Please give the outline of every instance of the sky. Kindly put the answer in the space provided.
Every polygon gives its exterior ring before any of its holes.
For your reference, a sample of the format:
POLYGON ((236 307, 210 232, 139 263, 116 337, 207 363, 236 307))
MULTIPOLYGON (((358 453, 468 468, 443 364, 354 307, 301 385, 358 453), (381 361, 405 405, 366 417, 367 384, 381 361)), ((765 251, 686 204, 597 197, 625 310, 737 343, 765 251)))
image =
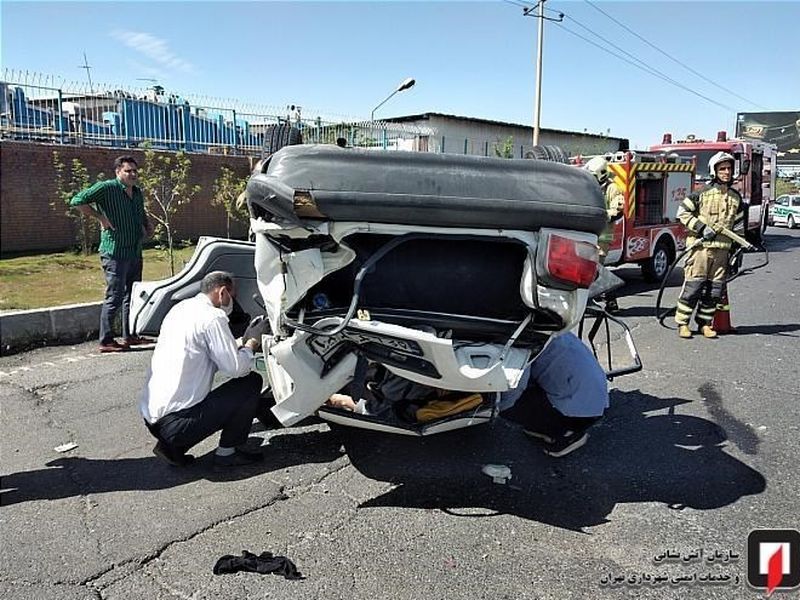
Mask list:
MULTIPOLYGON (((414 77, 417 85, 394 96, 376 112, 376 118, 433 112, 533 125, 537 18, 523 15, 523 0, 379 2, 182 2, 28 2, 1 0, 0 15, 2 68, 53 75, 57 81, 86 81, 86 71, 80 68, 86 53, 93 83, 142 88, 155 82, 176 94, 235 99, 239 102, 280 107, 297 103, 306 118, 317 114, 364 118, 407 77, 414 77)), ((732 133, 736 111, 800 110, 800 1, 660 1, 546 0, 547 16, 565 15, 563 23, 545 22, 541 126, 551 128, 609 134, 630 139, 635 149, 659 142, 664 132, 710 138, 723 128, 732 133), (642 69, 656 70, 661 78, 642 69)))

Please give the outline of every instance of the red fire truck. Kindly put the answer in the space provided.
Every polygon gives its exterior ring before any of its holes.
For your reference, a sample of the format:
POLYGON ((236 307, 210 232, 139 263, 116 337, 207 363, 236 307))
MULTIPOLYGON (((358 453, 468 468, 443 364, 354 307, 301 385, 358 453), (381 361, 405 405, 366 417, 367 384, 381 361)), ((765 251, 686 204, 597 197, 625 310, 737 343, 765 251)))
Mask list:
MULTIPOLYGON (((644 278, 649 281, 662 281, 678 251, 685 247, 686 231, 676 217, 679 205, 692 188, 695 166, 693 159, 653 152, 627 151, 603 156, 608 162, 609 178, 624 194, 623 217, 614 222, 611 229, 613 234, 604 264, 608 266, 636 263, 641 266, 644 278)), ((574 161, 577 165, 585 164, 590 157, 580 157, 574 161)))
POLYGON ((728 139, 725 131, 719 131, 715 142, 699 139, 691 135, 682 140, 673 141, 671 133, 664 134, 662 144, 651 146, 651 151, 677 155, 684 158, 693 159, 696 164, 694 188, 700 187, 710 180, 711 176, 708 172, 708 161, 716 152, 723 151, 732 154, 736 159, 734 175, 737 181, 735 187, 739 191, 748 207, 746 223, 746 237, 752 243, 759 243, 767 224, 769 206, 775 199, 775 190, 777 171, 777 147, 772 144, 754 140, 728 139))

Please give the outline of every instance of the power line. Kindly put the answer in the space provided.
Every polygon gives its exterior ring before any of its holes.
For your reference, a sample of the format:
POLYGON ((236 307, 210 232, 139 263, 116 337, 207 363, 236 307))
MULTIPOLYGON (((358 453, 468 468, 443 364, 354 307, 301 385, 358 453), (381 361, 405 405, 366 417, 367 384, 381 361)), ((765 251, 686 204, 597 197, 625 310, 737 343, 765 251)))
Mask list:
POLYGON ((503 0, 504 2, 520 7, 524 9, 528 9, 528 6, 520 2, 518 2, 511 0, 503 0))
MULTIPOLYGON (((732 112, 738 112, 734 108, 717 101, 683 84, 651 66, 621 47, 581 23, 574 18, 561 12, 546 8, 546 10, 553 12, 559 12, 559 17, 565 17, 572 20, 577 25, 624 54, 633 59, 633 62, 601 45, 572 30, 567 27, 560 21, 553 19, 556 23, 566 31, 588 43, 621 60, 643 71, 668 83, 693 94, 713 104, 732 112)), ((503 0, 512 4, 519 4, 510 0, 503 0)))
POLYGON ((638 33, 621 22, 596 5, 590 0, 583 0, 588 4, 618 25, 660 53, 689 71, 700 78, 720 89, 763 110, 768 110, 767 108, 753 101, 748 99, 733 91, 717 83, 688 65, 679 60, 657 46, 638 33))
POLYGON ((672 79, 649 67, 644 67, 620 55, 574 31, 568 28, 561 23, 556 23, 564 30, 607 53, 649 74, 657 77, 671 84, 695 95, 709 102, 732 112, 736 112, 736 109, 721 103, 690 88, 672 79))
POLYGON ((573 17, 568 17, 570 20, 583 29, 635 61, 641 65, 641 67, 655 76, 663 79, 675 85, 681 86, 681 84, 661 71, 653 67, 626 50, 581 23, 573 17))

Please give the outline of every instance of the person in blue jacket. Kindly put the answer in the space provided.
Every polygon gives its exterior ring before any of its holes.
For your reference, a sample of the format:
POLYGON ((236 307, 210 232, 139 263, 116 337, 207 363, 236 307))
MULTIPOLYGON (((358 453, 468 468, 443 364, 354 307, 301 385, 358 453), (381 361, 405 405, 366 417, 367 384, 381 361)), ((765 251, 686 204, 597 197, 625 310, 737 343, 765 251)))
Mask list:
POLYGON ((588 429, 601 419, 609 404, 608 386, 605 373, 588 347, 572 333, 565 333, 552 339, 540 354, 526 370, 518 386, 501 395, 500 408, 504 417, 521 424, 525 433, 541 442, 545 453, 554 457, 562 457, 583 446, 588 439, 588 429))

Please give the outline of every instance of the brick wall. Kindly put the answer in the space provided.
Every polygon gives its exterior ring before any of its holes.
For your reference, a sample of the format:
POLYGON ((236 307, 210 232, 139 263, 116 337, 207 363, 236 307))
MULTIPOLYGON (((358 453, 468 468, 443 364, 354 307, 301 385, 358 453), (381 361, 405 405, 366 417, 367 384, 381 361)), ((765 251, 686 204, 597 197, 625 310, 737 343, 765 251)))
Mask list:
MULTIPOLYGON (((3 141, 0 145, 0 256, 11 253, 69 249, 76 245, 72 219, 67 216, 61 202, 56 196, 53 151, 57 149, 63 162, 68 165, 77 157, 88 170, 91 181, 101 171, 108 177, 114 177, 113 160, 122 153, 133 155, 142 166, 144 153, 134 150, 108 149, 3 141), (54 209, 50 205, 55 199, 58 203, 54 209)), ((245 157, 190 154, 192 165, 190 178, 192 183, 202 188, 192 202, 181 207, 174 218, 177 239, 195 239, 201 235, 226 236, 224 208, 211 205, 213 184, 224 165, 242 177, 249 173, 252 159, 245 157)), ((232 225, 231 237, 244 237, 248 231, 245 224, 232 225)))

